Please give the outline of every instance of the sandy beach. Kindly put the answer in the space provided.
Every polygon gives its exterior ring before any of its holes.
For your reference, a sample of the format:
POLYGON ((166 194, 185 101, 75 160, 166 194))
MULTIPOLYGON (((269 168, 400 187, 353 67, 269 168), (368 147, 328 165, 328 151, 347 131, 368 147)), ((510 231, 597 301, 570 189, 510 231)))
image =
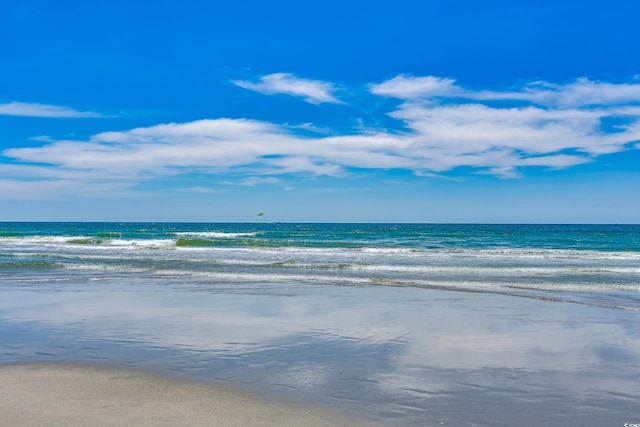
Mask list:
POLYGON ((0 367, 0 425, 7 427, 18 426, 122 426, 126 425, 145 426, 168 425, 212 426, 318 426, 365 425, 359 421, 308 406, 295 405, 279 402, 234 389, 226 385, 186 381, 139 370, 107 368, 73 364, 20 364, 0 367))

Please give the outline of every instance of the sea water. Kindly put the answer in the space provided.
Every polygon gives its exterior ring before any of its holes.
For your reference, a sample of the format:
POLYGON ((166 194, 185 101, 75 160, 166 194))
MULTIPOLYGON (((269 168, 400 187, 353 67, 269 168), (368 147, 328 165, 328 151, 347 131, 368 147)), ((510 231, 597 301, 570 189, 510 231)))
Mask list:
POLYGON ((640 420, 640 225, 547 225, 183 223, 0 223, 0 363, 65 360, 150 368, 200 379, 225 381, 293 400, 303 400, 355 412, 374 421, 436 426, 440 423, 548 425, 622 425, 640 420))

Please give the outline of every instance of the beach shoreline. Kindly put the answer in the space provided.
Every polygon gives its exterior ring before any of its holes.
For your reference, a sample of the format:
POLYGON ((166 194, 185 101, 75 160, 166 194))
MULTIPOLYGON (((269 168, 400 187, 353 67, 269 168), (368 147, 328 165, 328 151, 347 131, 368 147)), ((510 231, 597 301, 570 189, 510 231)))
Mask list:
POLYGON ((4 377, 0 425, 83 425, 160 424, 225 425, 354 425, 332 414, 347 414, 367 422, 408 426, 438 425, 619 426, 640 420, 640 333, 638 311, 640 228, 611 226, 444 226, 440 225, 152 224, 45 224, 8 224, 0 245, 0 365, 19 367, 10 381, 4 377), (218 390, 235 390, 248 397, 215 411, 218 390), (105 380, 101 368, 125 369, 106 378, 122 378, 122 392, 104 393, 121 381, 105 380), (147 371, 155 378, 152 386, 144 379, 147 371), (22 363, 54 363, 46 368, 22 363), (91 407, 92 421, 82 418, 91 407), (91 373, 74 368, 87 364, 91 373), (264 398, 274 404, 261 407, 264 398))
POLYGON ((207 426, 337 426, 368 425, 364 421, 311 405, 295 404, 272 399, 225 384, 188 380, 161 373, 137 369, 121 368, 75 363, 58 362, 54 363, 20 363, 0 366, 0 425, 7 427, 31 425, 66 426, 87 425, 110 426, 134 425, 139 426, 174 425, 207 426))

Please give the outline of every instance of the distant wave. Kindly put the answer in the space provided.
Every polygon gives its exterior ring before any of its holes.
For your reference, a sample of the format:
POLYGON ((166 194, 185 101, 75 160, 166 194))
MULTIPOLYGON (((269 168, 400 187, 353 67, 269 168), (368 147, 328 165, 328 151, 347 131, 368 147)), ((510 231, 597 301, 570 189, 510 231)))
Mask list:
POLYGON ((213 231, 207 232, 204 231, 200 232, 179 232, 173 233, 177 236, 184 237, 194 237, 214 239, 236 238, 241 237, 251 237, 255 236, 259 234, 258 232, 225 232, 213 231))

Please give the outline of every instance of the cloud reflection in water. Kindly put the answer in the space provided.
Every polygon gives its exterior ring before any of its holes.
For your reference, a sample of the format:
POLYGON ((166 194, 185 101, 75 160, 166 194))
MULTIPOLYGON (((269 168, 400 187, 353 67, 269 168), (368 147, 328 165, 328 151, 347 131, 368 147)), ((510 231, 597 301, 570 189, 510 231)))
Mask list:
POLYGON ((365 410, 378 420, 415 423, 427 414, 444 417, 446 406, 468 405, 467 416, 517 400, 540 410, 554 400, 555 412, 577 411, 576 403, 597 399, 610 402, 608 408, 635 403, 640 392, 640 329, 634 312, 497 295, 405 288, 272 284, 233 287, 170 285, 133 282, 116 284, 88 283, 46 291, 36 288, 2 287, 0 302, 0 328, 5 338, 0 362, 31 360, 59 360, 96 361, 176 372, 191 377, 229 381, 285 397, 334 404, 350 410, 365 410), (493 396, 488 404, 483 396, 493 396))

